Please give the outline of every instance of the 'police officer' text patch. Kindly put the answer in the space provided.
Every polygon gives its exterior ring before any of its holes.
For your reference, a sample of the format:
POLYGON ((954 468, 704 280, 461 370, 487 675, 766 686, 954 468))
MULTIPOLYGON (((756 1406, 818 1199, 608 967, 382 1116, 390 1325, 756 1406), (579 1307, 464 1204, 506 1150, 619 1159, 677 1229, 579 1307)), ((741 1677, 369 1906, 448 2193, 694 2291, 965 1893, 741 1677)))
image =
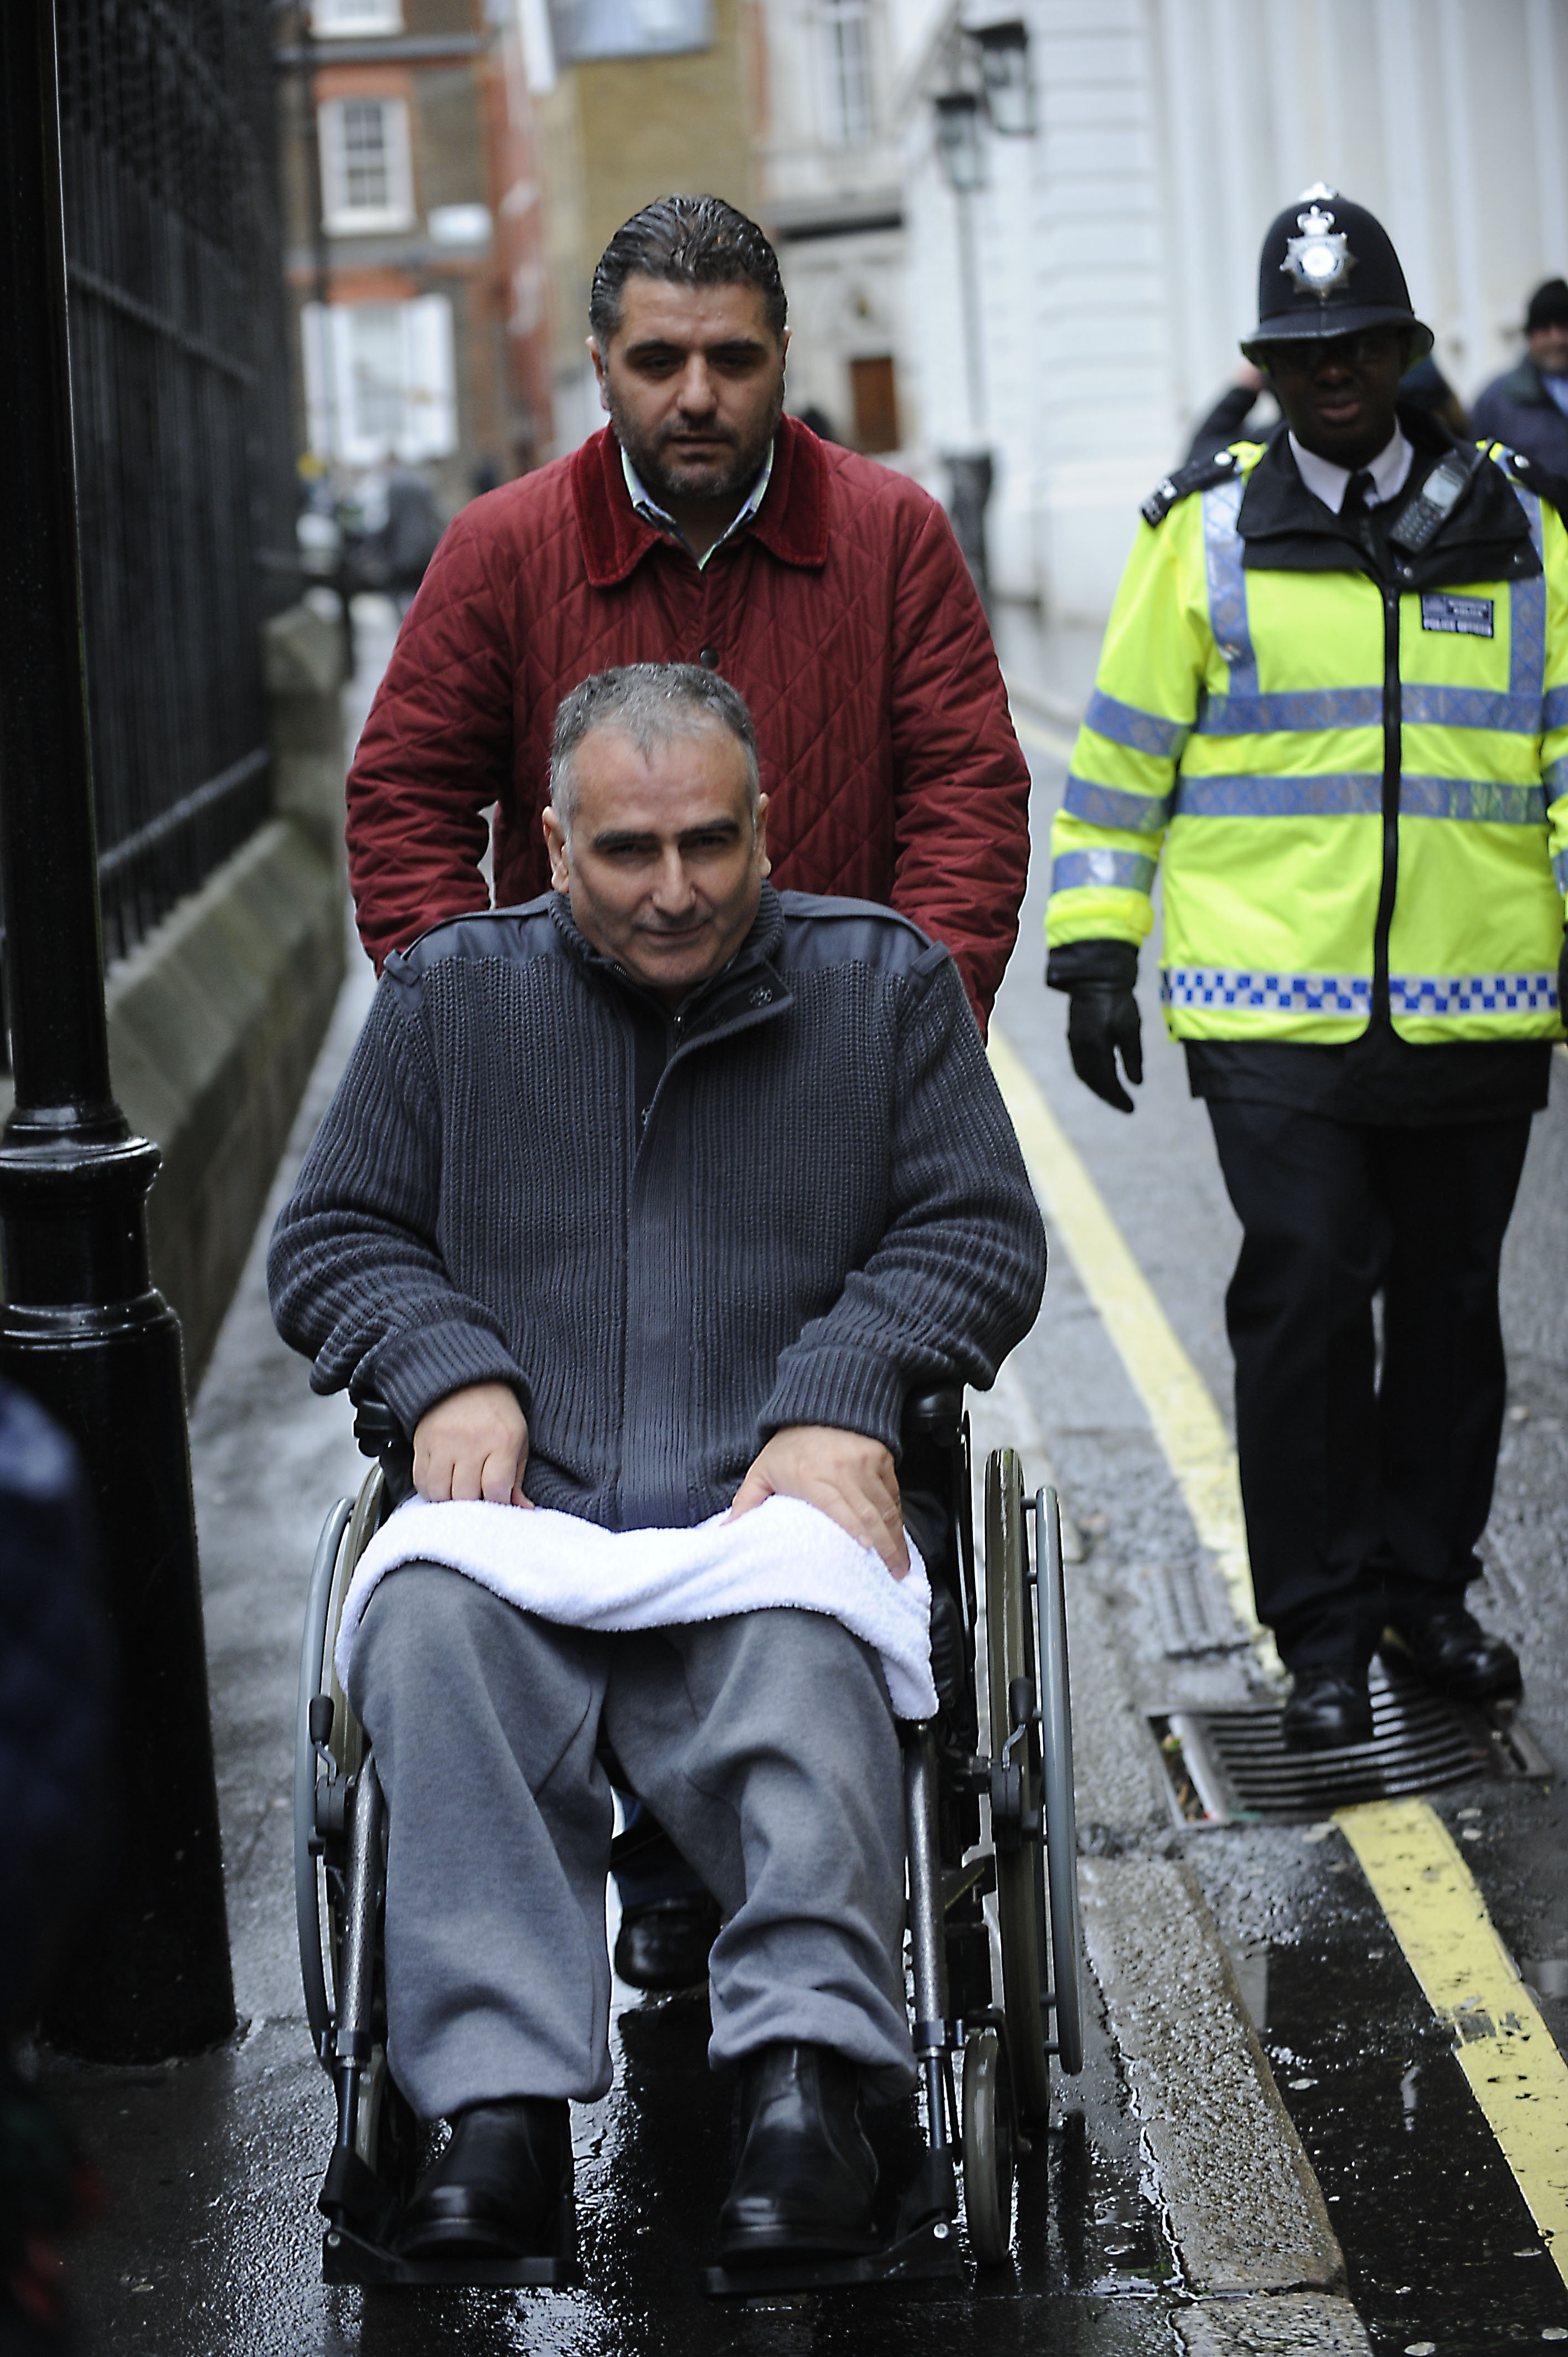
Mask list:
POLYGON ((1494 635, 1494 601, 1488 598, 1463 597, 1441 593, 1426 593, 1422 596, 1423 630, 1462 634, 1491 639, 1494 635))

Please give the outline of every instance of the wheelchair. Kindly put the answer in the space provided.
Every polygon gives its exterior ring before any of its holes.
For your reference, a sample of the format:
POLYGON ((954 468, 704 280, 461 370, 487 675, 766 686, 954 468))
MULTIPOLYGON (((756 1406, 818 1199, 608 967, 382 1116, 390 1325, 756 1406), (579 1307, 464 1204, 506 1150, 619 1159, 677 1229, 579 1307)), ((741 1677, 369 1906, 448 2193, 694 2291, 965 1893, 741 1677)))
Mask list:
MULTIPOLYGON (((1016 1452, 993 1450, 983 1470, 983 1544, 977 1576, 969 1421, 958 1389, 915 1396, 906 1405, 900 1481, 942 1502, 943 1546, 930 1564, 937 1717, 899 1725, 907 1827, 908 1966, 925 2142, 887 2244, 865 2257, 800 2255, 768 2266, 705 2269, 704 2288, 716 2298, 961 2276, 961 2207, 970 2257, 983 2269, 1009 2258, 1015 2173, 1026 2126, 1048 2117, 1051 2061, 1069 2076, 1083 2068, 1083 2000, 1065 1599, 1058 1499, 1049 1488, 1027 1497, 1016 1452), (980 1749, 983 1691, 989 1748, 980 1749)), ((396 2220, 416 2176, 423 2131, 390 2073, 381 1953, 387 1813, 371 1749, 337 1680, 332 1655, 353 1570, 371 1538, 412 1489, 412 1448, 381 1402, 360 1402, 355 1437, 372 1464, 355 1500, 340 1499, 325 1520, 311 1576, 300 1666, 294 1797, 295 1898, 304 1997, 316 2052, 335 2090, 338 2136, 317 2203, 324 2215, 323 2280, 360 2284, 566 2286, 577 2280, 571 2219, 553 2255, 514 2261, 419 2263, 394 2253, 396 2220)))

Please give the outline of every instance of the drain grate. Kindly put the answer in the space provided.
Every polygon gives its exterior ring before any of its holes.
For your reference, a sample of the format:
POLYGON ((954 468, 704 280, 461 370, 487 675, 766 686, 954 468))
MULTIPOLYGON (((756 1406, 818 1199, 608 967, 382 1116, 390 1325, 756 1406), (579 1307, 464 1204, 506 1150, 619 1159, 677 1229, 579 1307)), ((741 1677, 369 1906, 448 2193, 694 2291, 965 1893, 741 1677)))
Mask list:
POLYGON ((1312 1822, 1353 1803, 1403 1796, 1481 1778, 1550 1777, 1551 1766, 1522 1724, 1501 1708, 1490 1712, 1450 1701, 1435 1694, 1410 1672, 1378 1660, 1369 1673, 1374 1729, 1370 1741, 1331 1752, 1296 1754, 1283 1748, 1281 1707, 1268 1705, 1150 1714, 1167 1772, 1174 1808, 1181 1823, 1216 1825, 1249 1822, 1312 1822))

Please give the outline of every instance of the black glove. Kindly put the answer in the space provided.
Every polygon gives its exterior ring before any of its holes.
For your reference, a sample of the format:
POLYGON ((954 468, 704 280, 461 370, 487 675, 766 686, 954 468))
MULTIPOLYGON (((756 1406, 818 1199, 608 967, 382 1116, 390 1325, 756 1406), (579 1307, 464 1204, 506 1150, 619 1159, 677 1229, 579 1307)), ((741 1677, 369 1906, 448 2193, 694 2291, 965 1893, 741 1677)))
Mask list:
POLYGON ((1130 1114, 1135 1107, 1122 1084, 1116 1060, 1118 1050, 1127 1079, 1136 1086, 1142 1082, 1141 1022, 1133 991, 1137 969, 1137 949, 1125 942, 1104 940, 1079 942, 1049 950, 1046 976, 1047 986, 1069 993, 1069 1047, 1076 1074, 1094 1093, 1116 1109, 1130 1114))

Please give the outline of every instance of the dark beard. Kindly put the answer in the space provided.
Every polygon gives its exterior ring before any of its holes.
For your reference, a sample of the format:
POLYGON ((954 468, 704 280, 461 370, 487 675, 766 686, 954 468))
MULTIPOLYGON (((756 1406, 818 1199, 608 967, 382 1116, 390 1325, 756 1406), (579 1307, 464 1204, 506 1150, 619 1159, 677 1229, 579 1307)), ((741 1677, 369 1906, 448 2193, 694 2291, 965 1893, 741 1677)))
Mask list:
POLYGON ((703 479, 683 480, 672 475, 662 462, 659 446, 642 440, 612 395, 609 404, 610 423, 616 437, 647 491, 660 506, 669 511, 674 503, 694 500, 734 501, 737 508, 759 473, 783 411, 782 378, 764 425, 745 445, 733 445, 728 464, 715 468, 703 479))

